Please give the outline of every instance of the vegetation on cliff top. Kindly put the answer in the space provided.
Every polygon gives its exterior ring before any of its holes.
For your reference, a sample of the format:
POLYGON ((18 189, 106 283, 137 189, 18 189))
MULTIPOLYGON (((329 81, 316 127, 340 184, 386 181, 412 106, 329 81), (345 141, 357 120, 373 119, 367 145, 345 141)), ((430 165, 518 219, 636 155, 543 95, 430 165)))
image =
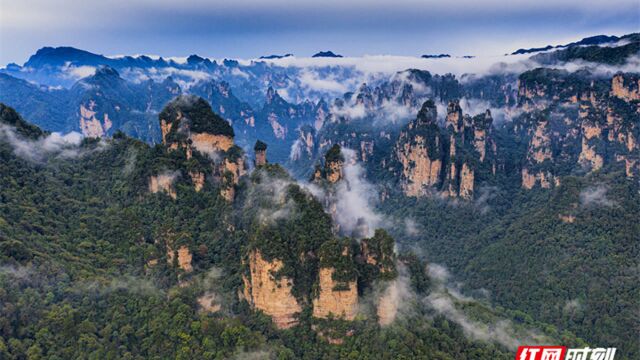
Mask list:
POLYGON ((230 124, 224 119, 212 111, 211 107, 208 102, 200 97, 189 95, 180 95, 167 104, 159 115, 159 118, 174 124, 170 132, 179 132, 179 121, 187 121, 191 132, 196 133, 207 133, 215 135, 222 135, 230 137, 234 137, 234 131, 230 124), (180 116, 184 117, 178 121, 180 116))

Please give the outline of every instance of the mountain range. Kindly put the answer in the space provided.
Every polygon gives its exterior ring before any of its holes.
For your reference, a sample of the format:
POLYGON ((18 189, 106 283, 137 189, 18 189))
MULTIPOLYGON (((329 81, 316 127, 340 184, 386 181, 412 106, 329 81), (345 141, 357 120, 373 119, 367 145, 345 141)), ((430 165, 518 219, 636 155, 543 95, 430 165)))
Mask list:
POLYGON ((597 36, 560 46, 518 51, 480 73, 435 73, 429 65, 454 60, 438 55, 420 61, 426 67, 373 73, 352 65, 286 65, 292 56, 274 56, 249 62, 234 60, 214 61, 194 55, 183 60, 146 57, 107 57, 69 48, 41 48, 22 66, 10 65, 0 71, 0 150, 1 166, 0 267, 2 331, 0 354, 22 359, 28 353, 49 357, 144 358, 162 357, 221 358, 264 352, 268 358, 510 358, 518 344, 553 343, 576 347, 617 347, 620 359, 639 356, 638 280, 640 193, 640 36, 632 34, 619 37, 597 36))

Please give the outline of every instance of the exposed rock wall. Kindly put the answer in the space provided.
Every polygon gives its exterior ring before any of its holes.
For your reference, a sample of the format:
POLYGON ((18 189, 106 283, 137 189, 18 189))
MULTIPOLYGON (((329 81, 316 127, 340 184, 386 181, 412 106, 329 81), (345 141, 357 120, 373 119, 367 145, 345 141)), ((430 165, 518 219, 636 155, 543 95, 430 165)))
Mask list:
POLYGON ((197 192, 201 191, 204 186, 205 182, 205 174, 201 172, 193 172, 193 171, 189 173, 189 174, 191 178, 194 185, 194 187, 196 191, 197 192))
POLYGON ((267 315, 271 316, 277 327, 282 329, 291 327, 297 324, 296 315, 302 310, 301 306, 292 294, 293 285, 292 280, 285 277, 278 279, 275 278, 276 273, 283 267, 282 261, 276 259, 271 262, 266 261, 259 251, 254 250, 249 255, 249 277, 243 276, 245 298, 254 308, 262 311, 267 315))
POLYGON ((442 154, 442 141, 437 124, 437 112, 434 102, 425 102, 416 119, 410 122, 401 133, 395 146, 394 154, 399 164, 401 188, 406 196, 418 197, 425 195, 428 189, 439 184, 443 165, 442 154))
POLYGON ((396 155, 402 167, 402 187, 405 195, 414 197, 423 195, 425 190, 425 186, 435 186, 439 181, 440 175, 442 168, 442 161, 438 159, 433 160, 429 157, 428 150, 425 146, 424 138, 420 136, 416 136, 413 142, 406 142, 396 151, 396 155))
MULTIPOLYGON (((182 244, 177 251, 177 255, 178 267, 188 273, 193 271, 192 262, 192 255, 188 247, 182 244)), ((175 257, 174 251, 171 246, 167 246, 167 260, 169 264, 173 264, 175 257)))
POLYGON ((603 157, 597 153, 595 146, 591 145, 590 141, 601 137, 602 130, 599 126, 585 122, 582 123, 582 133, 583 133, 581 145, 581 152, 579 156, 579 162, 584 166, 588 166, 592 171, 596 171, 602 168, 604 163, 603 157))
POLYGON ((526 158, 526 162, 521 172, 522 186, 526 189, 532 189, 538 182, 542 188, 550 188, 559 184, 559 179, 548 170, 543 170, 539 169, 540 165, 547 161, 553 161, 553 154, 551 146, 551 138, 548 120, 542 118, 537 120, 533 133, 529 142, 526 158))
POLYGON ((211 154, 222 151, 227 151, 234 145, 233 138, 228 136, 220 135, 216 135, 205 133, 191 133, 190 137, 193 147, 197 150, 204 154, 211 154))
POLYGON ((470 199, 473 197, 474 187, 474 171, 467 163, 463 163, 461 170, 460 177, 459 196, 465 199, 470 199))
POLYGON ((313 300, 313 316, 319 318, 328 318, 332 313, 335 318, 343 318, 347 320, 353 320, 357 314, 358 306, 358 297, 356 281, 351 281, 345 284, 337 283, 333 278, 334 269, 330 268, 321 268, 319 274, 319 297, 313 300))
POLYGON ((635 76, 627 74, 616 74, 612 79, 611 94, 626 101, 640 100, 640 77, 635 76))
POLYGON ((177 194, 173 186, 173 183, 175 179, 175 175, 171 174, 159 174, 156 176, 151 176, 149 180, 149 190, 151 193, 164 192, 168 194, 172 198, 176 200, 177 194))
POLYGON ((103 114, 103 119, 102 123, 96 115, 97 113, 95 109, 96 104, 94 100, 90 100, 87 104, 80 105, 79 114, 80 112, 80 128, 83 135, 87 137, 103 137, 112 126, 112 123, 107 113, 103 114))

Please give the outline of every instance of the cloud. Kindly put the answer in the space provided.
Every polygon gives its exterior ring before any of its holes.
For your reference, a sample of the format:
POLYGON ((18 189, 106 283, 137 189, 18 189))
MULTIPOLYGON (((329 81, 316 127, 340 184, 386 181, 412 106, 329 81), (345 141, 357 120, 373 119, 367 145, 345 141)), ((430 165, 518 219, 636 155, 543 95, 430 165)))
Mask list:
POLYGON ((474 201, 474 205, 482 215, 486 214, 487 212, 491 210, 491 206, 487 203, 491 200, 496 197, 498 192, 498 188, 494 186, 482 186, 477 190, 478 194, 474 201))
MULTIPOLYGON (((301 72, 298 74, 297 78, 300 82, 300 84, 303 88, 326 92, 326 93, 341 94, 350 91, 350 89, 343 79, 339 79, 333 74, 323 77, 317 72, 310 68, 303 68, 301 72)), ((347 82, 352 82, 352 80, 347 80, 347 82)))
POLYGON ((346 234, 351 234, 356 228, 359 219, 363 219, 368 226, 369 232, 368 236, 372 236, 375 229, 380 227, 383 221, 383 216, 374 210, 378 201, 376 188, 365 179, 365 171, 361 164, 357 163, 355 151, 346 148, 342 148, 342 153, 345 158, 344 169, 343 167, 344 181, 337 183, 335 197, 336 201, 336 211, 335 220, 340 226, 341 231, 346 234))
POLYGON ((373 236, 375 229, 386 226, 388 223, 385 217, 375 210, 379 200, 377 196, 378 192, 375 186, 365 179, 365 171, 361 164, 357 162, 357 157, 354 150, 342 147, 342 153, 345 159, 343 167, 343 180, 336 183, 333 187, 328 189, 322 188, 313 183, 304 183, 300 184, 325 205, 325 210, 332 215, 333 221, 339 225, 340 232, 346 236, 350 236, 359 228, 358 221, 364 221, 368 232, 366 236, 373 236))
POLYGON ((66 62, 60 70, 68 77, 74 79, 79 79, 94 75, 97 67, 89 66, 73 66, 70 62, 66 62))
POLYGON ((292 145, 291 148, 290 152, 289 157, 290 160, 295 161, 301 158, 303 146, 304 146, 301 138, 297 138, 292 145))
POLYGON ((399 318, 403 318, 413 317, 416 315, 411 304, 414 304, 417 296, 412 287, 409 273, 406 267, 401 263, 397 263, 398 277, 391 281, 375 284, 376 288, 375 293, 377 301, 377 312, 380 317, 380 322, 383 327, 389 325, 399 318))
POLYGON ((0 276, 9 276, 20 280, 27 279, 33 274, 31 269, 23 266, 4 265, 0 267, 0 276))
POLYGON ((582 205, 587 206, 599 206, 610 207, 616 204, 615 202, 607 198, 607 194, 608 190, 604 185, 599 185, 594 187, 588 187, 584 189, 580 192, 580 201, 582 205))
POLYGON ((496 342, 512 350, 523 344, 532 345, 546 343, 550 340, 538 330, 524 327, 517 327, 509 320, 498 317, 492 320, 482 322, 471 318, 464 311, 465 305, 478 301, 474 299, 463 295, 458 291, 458 284, 451 286, 451 275, 445 267, 437 264, 428 264, 428 273, 434 282, 431 293, 422 299, 422 303, 448 319, 460 325, 466 336, 476 340, 496 342))
POLYGON ((518 72, 518 68, 508 66, 512 64, 519 64, 524 60, 528 60, 528 55, 498 56, 491 56, 471 58, 464 58, 456 57, 436 59, 426 59, 414 56, 378 55, 365 55, 361 57, 327 58, 289 57, 280 59, 264 60, 279 66, 301 68, 307 69, 312 68, 335 67, 351 67, 361 73, 363 77, 379 77, 385 75, 389 76, 401 71, 412 69, 426 70, 432 73, 439 74, 451 73, 459 77, 464 74, 488 74, 499 69, 495 68, 495 63, 504 63, 501 74, 508 69, 514 72, 518 72))
POLYGON ((187 90, 199 82, 208 80, 214 77, 214 73, 209 73, 205 71, 197 70, 182 69, 174 67, 152 67, 148 68, 125 68, 120 70, 122 77, 135 83, 147 81, 151 79, 155 82, 161 82, 170 76, 178 84, 183 91, 187 90))
POLYGON ((138 151, 136 148, 132 147, 127 150, 127 154, 125 160, 125 165, 123 166, 122 173, 126 176, 130 175, 133 171, 135 168, 137 162, 138 156, 138 151))
POLYGON ((36 162, 44 162, 51 158, 62 159, 70 159, 77 158, 96 151, 100 151, 105 149, 109 146, 105 141, 101 140, 95 148, 90 148, 82 147, 81 144, 83 137, 80 133, 74 132, 63 134, 55 132, 35 140, 25 138, 18 134, 13 127, 4 124, 0 124, 0 139, 9 143, 12 147, 14 152, 17 156, 29 161, 36 162))
POLYGON ((419 235, 420 231, 419 225, 417 223, 414 219, 410 218, 405 218, 404 221, 404 233, 410 236, 414 236, 419 235))
POLYGON ((249 200, 245 202, 245 206, 250 207, 259 206, 257 214, 257 218, 261 224, 272 224, 278 220, 291 218, 295 215, 296 205, 292 199, 287 199, 288 187, 295 184, 292 180, 271 177, 264 171, 260 170, 256 170, 260 179, 249 188, 249 192, 247 196, 249 200))
POLYGON ((335 104, 330 107, 330 112, 331 116, 335 119, 337 117, 341 118, 345 118, 348 120, 356 120, 364 118, 367 114, 364 104, 356 104, 351 102, 342 106, 336 106, 335 104))
POLYGON ((80 292, 93 292, 105 295, 115 292, 124 291, 134 294, 146 296, 156 296, 163 295, 164 291, 147 279, 130 276, 124 276, 122 277, 103 279, 98 279, 90 281, 80 282, 76 284, 76 290, 80 292))

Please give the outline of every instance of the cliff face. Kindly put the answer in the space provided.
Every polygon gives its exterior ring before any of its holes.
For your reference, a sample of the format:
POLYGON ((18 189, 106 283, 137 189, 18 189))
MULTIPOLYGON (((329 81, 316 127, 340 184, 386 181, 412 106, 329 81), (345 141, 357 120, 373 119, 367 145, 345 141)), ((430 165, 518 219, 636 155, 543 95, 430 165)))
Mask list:
POLYGON ((93 100, 89 100, 86 104, 81 104, 79 109, 80 119, 80 129, 83 135, 87 137, 103 137, 106 133, 113 125, 107 113, 104 113, 102 121, 96 117, 97 113, 95 109, 97 103, 93 100))
POLYGON ((233 139, 234 133, 227 121, 216 115, 206 101, 201 98, 190 96, 180 96, 170 102, 160 114, 160 125, 163 144, 171 149, 184 148, 187 153, 187 158, 191 157, 194 149, 205 155, 212 155, 217 152, 227 152, 234 144, 233 139))
POLYGON ((457 101, 453 101, 449 104, 445 131, 448 135, 448 143, 449 147, 444 184, 444 190, 449 196, 467 199, 473 199, 476 182, 476 173, 479 169, 486 168, 494 177, 496 174, 496 166, 497 148, 493 136, 493 119, 489 110, 484 113, 475 116, 463 115, 461 107, 457 101))
POLYGON ((176 254, 177 252, 177 263, 178 267, 188 273, 193 271, 192 262, 192 255, 187 246, 183 245, 179 247, 177 251, 174 250, 171 246, 167 245, 167 261, 171 266, 176 258, 176 254))
POLYGON ((277 272, 282 269, 283 265, 282 261, 276 259, 271 262, 264 260, 260 251, 252 251, 249 255, 249 277, 243 275, 244 289, 244 296, 251 306, 271 316, 277 327, 282 329, 291 327, 297 324, 297 314, 303 309, 292 293, 293 284, 292 280, 285 277, 276 278, 277 272))
POLYGON ((602 155, 598 153, 596 146, 592 143, 602 138, 603 125, 601 122, 602 119, 595 114, 591 114, 592 108, 589 104, 582 104, 579 114, 579 118, 582 119, 581 128, 582 135, 581 150, 578 161, 583 167, 587 167, 592 171, 600 170, 604 164, 604 159, 602 155))
POLYGON ((163 144, 173 151, 180 149, 185 152, 186 159, 190 159, 194 156, 194 152, 198 153, 199 169, 193 169, 188 172, 197 192, 204 186, 205 172, 213 170, 213 177, 221 183, 221 194, 227 201, 232 201, 235 195, 235 186, 246 171, 242 150, 235 145, 233 139, 234 133, 228 122, 215 114, 204 99, 193 96, 179 96, 168 104, 160 114, 160 125, 163 144))
POLYGON ((341 147, 336 144, 327 151, 325 156, 324 177, 328 182, 333 184, 337 182, 343 178, 343 168, 345 160, 341 152, 341 147))
POLYGON ((437 123, 437 111, 434 102, 425 102, 416 119, 410 122, 400 134, 394 150, 395 155, 400 165, 401 185, 405 195, 417 197, 424 195, 427 189, 439 184, 442 168, 442 141, 437 123))
POLYGON ((358 294, 356 281, 350 281, 345 283, 341 283, 332 279, 335 269, 331 268, 321 268, 319 272, 319 294, 317 298, 313 300, 313 317, 326 318, 330 316, 337 318, 342 318, 346 320, 353 320, 357 314, 358 306, 358 294))
POLYGON ((423 104, 416 120, 410 122, 401 132, 394 148, 394 156, 400 170, 396 174, 399 178, 404 195, 417 197, 427 195, 430 189, 443 191, 447 196, 469 199, 473 197, 478 167, 488 167, 492 175, 496 175, 496 162, 497 148, 492 136, 492 118, 490 112, 472 117, 463 114, 461 107, 457 101, 449 102, 444 130, 437 125, 437 114, 435 104, 430 100, 423 104))
POLYGON ((638 172, 638 146, 636 142, 640 115, 638 75, 621 73, 614 75, 610 80, 592 77, 583 73, 570 73, 558 70, 538 69, 520 75, 519 105, 523 113, 515 122, 516 135, 528 138, 526 158, 521 170, 523 188, 530 189, 538 184, 544 188, 552 187, 560 182, 560 176, 569 175, 572 169, 577 167, 589 171, 600 171, 614 168, 623 169, 627 177, 634 177, 638 172))
POLYGON ((171 198, 175 199, 177 198, 177 194, 173 185, 176 178, 176 174, 168 172, 149 177, 149 190, 151 193, 164 192, 168 194, 171 198))
POLYGON ((611 90, 611 94, 616 97, 620 98, 628 102, 634 100, 640 100, 640 78, 636 75, 619 73, 615 75, 612 79, 611 90))
POLYGON ((560 181, 544 166, 550 164, 553 160, 553 154, 549 126, 549 122, 544 116, 539 116, 534 119, 532 134, 528 143, 526 159, 526 162, 521 172, 522 178, 522 186, 527 189, 532 189, 537 183, 543 188, 549 188, 557 184, 560 181))

